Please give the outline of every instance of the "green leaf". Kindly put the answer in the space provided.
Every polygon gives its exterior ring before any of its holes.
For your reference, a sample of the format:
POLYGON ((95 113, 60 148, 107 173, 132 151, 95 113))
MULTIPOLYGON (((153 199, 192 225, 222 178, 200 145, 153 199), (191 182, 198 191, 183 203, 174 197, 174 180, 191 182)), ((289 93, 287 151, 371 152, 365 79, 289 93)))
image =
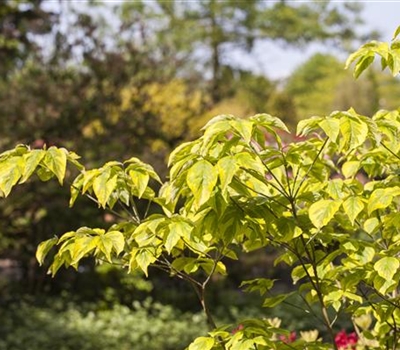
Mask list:
POLYGON ((299 136, 306 136, 313 131, 317 130, 319 124, 323 119, 324 118, 315 116, 310 118, 306 119, 300 121, 297 125, 296 135, 299 136))
POLYGON ((276 306, 281 303, 289 297, 296 293, 297 292, 293 292, 285 294, 280 294, 274 297, 267 298, 264 300, 263 307, 267 307, 271 308, 276 306))
POLYGON ((172 250, 178 242, 180 240, 181 236, 179 232, 180 231, 172 230, 168 233, 165 243, 165 247, 168 253, 171 253, 172 250))
POLYGON ((392 280, 393 277, 397 271, 400 265, 399 260, 393 257, 383 257, 374 264, 374 269, 378 274, 378 275, 387 280, 392 280))
POLYGON ((150 178, 149 174, 144 170, 142 169, 137 169, 129 171, 129 175, 133 183, 138 190, 138 198, 141 198, 146 189, 147 186, 150 178))
POLYGON ((367 233, 372 234, 375 230, 375 229, 379 227, 380 223, 378 219, 378 218, 373 217, 375 218, 370 218, 365 221, 363 227, 363 228, 367 233))
POLYGON ((244 140, 247 143, 251 142, 250 141, 252 136, 253 124, 251 121, 244 119, 235 119, 230 121, 230 125, 235 129, 244 140))
POLYGON ((20 183, 22 183, 26 182, 28 178, 32 175, 41 161, 45 156, 47 151, 43 150, 33 150, 28 153, 24 155, 25 161, 25 170, 24 168, 22 179, 21 177, 20 183))
POLYGON ((121 232, 117 231, 110 231, 105 234, 105 235, 112 243, 113 248, 117 256, 118 255, 123 251, 125 245, 125 241, 124 236, 121 232))
POLYGON ((138 265, 142 270, 146 276, 147 278, 148 274, 148 269, 149 265, 155 262, 156 258, 154 254, 148 249, 145 248, 138 251, 135 256, 135 259, 138 265))
POLYGON ((212 165, 212 164, 205 160, 200 160, 194 165, 189 169, 186 180, 188 186, 192 192, 194 196, 195 200, 195 207, 198 208, 203 204, 208 201, 217 182, 218 176, 218 172, 212 165))
POLYGON ((72 207, 81 191, 83 185, 83 181, 84 177, 82 173, 80 174, 79 174, 72 184, 70 188, 70 193, 71 193, 70 197, 69 206, 72 207))
POLYGON ((343 204, 343 208, 346 214, 349 218, 352 224, 354 225, 355 220, 360 213, 361 213, 364 208, 364 204, 363 200, 359 197, 354 196, 350 196, 343 204))
POLYGON ((46 256, 52 247, 58 242, 58 238, 56 237, 50 239, 40 243, 37 249, 36 254, 36 258, 40 265, 42 265, 46 256))
POLYGON ((188 350, 211 350, 213 347, 215 343, 215 341, 213 338, 207 337, 198 337, 190 344, 188 350))
POLYGON ((368 128, 367 124, 363 122, 359 119, 345 115, 340 120, 340 130, 342 135, 341 142, 342 148, 345 147, 350 150, 355 148, 363 144, 367 138, 368 132, 368 128))
POLYGON ((91 187, 93 186, 93 182, 96 177, 101 174, 101 170, 97 169, 91 169, 93 170, 83 171, 82 174, 83 175, 82 192, 83 194, 91 187))
POLYGON ((259 113, 261 114, 257 114, 250 118, 250 120, 255 121, 257 126, 258 125, 265 127, 268 131, 273 133, 275 137, 277 136, 276 129, 279 129, 288 133, 290 133, 289 129, 287 127, 283 121, 277 117, 264 113, 259 113))
POLYGON ((105 170, 97 177, 96 178, 93 183, 93 190, 100 204, 104 209, 110 196, 113 191, 116 187, 117 183, 117 175, 113 176, 110 180, 109 178, 110 176, 110 170, 109 168, 105 170))
POLYGON ((319 229, 328 224, 331 219, 332 219, 340 207, 342 202, 338 200, 335 201, 331 200, 321 200, 312 204, 309 209, 309 217, 314 226, 319 229))
POLYGON ((330 118, 326 118, 319 123, 319 125, 325 133, 331 140, 332 142, 336 142, 336 140, 339 134, 340 128, 340 122, 338 119, 330 118))
POLYGON ((372 261, 375 256, 375 252, 374 248, 370 247, 366 246, 368 247, 364 247, 362 251, 352 255, 352 259, 356 260, 359 264, 364 265, 372 261))
POLYGON ((368 213, 369 215, 374 211, 378 209, 383 209, 387 207, 392 203, 394 194, 395 195, 399 195, 398 191, 396 191, 391 188, 387 188, 383 189, 378 189, 374 190, 370 197, 368 201, 368 213))
POLYGON ((44 182, 49 181, 52 177, 53 179, 54 173, 51 171, 46 167, 39 167, 36 173, 40 180, 44 182))
POLYGON ((71 248, 71 265, 75 265, 76 264, 84 257, 97 247, 98 241, 98 237, 96 236, 82 236, 84 237, 76 238, 71 248))
POLYGON ((187 222, 185 221, 180 220, 176 220, 169 224, 168 227, 170 232, 172 231, 176 232, 179 236, 187 239, 190 240, 190 235, 193 229, 193 226, 187 222))
POLYGON ((342 173, 345 178, 350 178, 354 177, 357 173, 360 167, 360 162, 358 161, 348 161, 344 163, 342 167, 342 173))
POLYGON ((375 58, 375 57, 374 53, 370 53, 366 55, 365 55, 359 59, 355 66, 354 72, 353 74, 356 79, 372 64, 375 58))
POLYGON ((221 184, 221 191, 224 193, 231 182, 233 177, 235 174, 238 168, 235 157, 233 156, 228 156, 219 160, 216 167, 217 167, 218 172, 221 184))
POLYGON ((274 283, 276 280, 267 279, 263 278, 258 278, 256 279, 244 281, 240 284, 239 288, 243 288, 244 287, 245 292, 253 292, 257 291, 262 295, 263 295, 273 287, 274 283))
POLYGON ((231 347, 232 350, 251 350, 255 349, 254 346, 254 340, 252 339, 242 339, 240 342, 231 347))
POLYGON ((375 278, 373 280, 374 287, 378 290, 378 292, 382 294, 386 294, 391 289, 393 292, 395 286, 397 285, 397 282, 391 279, 387 279, 382 277, 378 275, 379 276, 375 276, 375 278))
POLYGON ((400 26, 398 26, 394 33, 393 38, 392 36, 392 41, 394 41, 397 37, 398 35, 399 37, 400 31, 400 26))
POLYGON ((47 150, 43 163, 56 177, 62 186, 65 175, 67 162, 67 154, 65 149, 60 149, 53 146, 47 150))
POLYGON ((23 157, 13 157, 8 159, 4 162, 0 163, 0 196, 3 191, 5 198, 9 195, 14 185, 16 185, 19 179, 21 178, 24 167, 24 161, 23 157))
POLYGON ((95 238, 96 248, 100 251, 105 255, 106 259, 109 263, 112 263, 111 253, 113 248, 113 244, 111 240, 106 236, 104 235, 102 235, 95 238))
POLYGON ((339 179, 335 179, 331 180, 327 183, 326 192, 333 200, 341 199, 347 194, 343 191, 343 180, 339 179))

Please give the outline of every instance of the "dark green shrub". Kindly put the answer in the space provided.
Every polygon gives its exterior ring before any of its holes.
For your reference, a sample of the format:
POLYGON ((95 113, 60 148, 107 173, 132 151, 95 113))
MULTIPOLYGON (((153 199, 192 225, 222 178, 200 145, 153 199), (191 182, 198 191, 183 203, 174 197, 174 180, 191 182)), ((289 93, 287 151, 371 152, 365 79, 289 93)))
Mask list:
POLYGON ((64 311, 57 311, 49 307, 43 308, 31 306, 24 303, 17 305, 12 305, 2 312, 3 317, 0 326, 0 350, 104 350, 108 349, 129 350, 141 350, 145 349, 158 350, 175 350, 185 348, 193 338, 206 333, 206 324, 203 316, 199 314, 186 314, 176 311, 174 308, 147 300, 143 304, 135 303, 133 310, 125 306, 117 305, 108 310, 82 312, 75 306, 70 306, 64 311))

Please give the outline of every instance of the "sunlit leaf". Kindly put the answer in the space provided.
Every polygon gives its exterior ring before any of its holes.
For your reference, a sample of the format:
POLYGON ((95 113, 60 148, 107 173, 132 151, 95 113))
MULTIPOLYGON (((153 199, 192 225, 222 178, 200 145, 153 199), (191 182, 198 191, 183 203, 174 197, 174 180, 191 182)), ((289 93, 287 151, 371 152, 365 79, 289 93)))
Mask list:
POLYGON ((397 37, 398 35, 399 37, 400 31, 400 26, 398 26, 393 35, 392 40, 393 42, 397 37))
POLYGON ((360 162, 358 161, 346 161, 342 166, 342 174, 346 177, 344 178, 349 178, 354 177, 357 173, 360 167, 360 162))
POLYGON ((230 121, 230 125, 237 131, 239 135, 243 138, 246 143, 250 142, 252 136, 253 124, 251 121, 244 119, 236 119, 230 121))
POLYGON ((339 134, 340 128, 340 123, 338 119, 330 118, 326 118, 319 123, 319 125, 326 134, 331 140, 332 142, 336 142, 336 140, 339 134))
POLYGON ((188 350, 211 350, 213 347, 215 343, 215 341, 213 338, 207 337, 198 337, 190 344, 188 350))
POLYGON ((399 260, 394 257, 383 257, 374 264, 374 270, 383 278, 387 280, 392 280, 393 277, 399 268, 400 266, 399 260))
POLYGON ((312 204, 309 209, 309 216, 311 221, 316 228, 321 228, 329 223, 329 222, 334 216, 340 207, 342 202, 338 200, 334 201, 335 200, 321 200, 312 204))
POLYGON ((299 136, 306 136, 310 134, 312 132, 318 129, 319 124, 323 119, 324 118, 315 116, 310 118, 301 120, 297 125, 296 135, 299 136))
POLYGON ((20 183, 24 183, 34 172, 41 161, 45 156, 47 151, 43 150, 31 150, 30 152, 24 155, 25 161, 25 169, 24 169, 22 178, 20 179, 20 183))
POLYGON ((205 160, 201 160, 190 168, 186 178, 188 187, 190 188, 193 194, 195 199, 195 203, 197 208, 203 204, 208 201, 217 182, 218 176, 218 172, 212 165, 212 164, 205 160))
POLYGON ((369 215, 374 211, 378 209, 382 209, 386 208, 391 204, 393 200, 393 196, 399 196, 400 194, 400 188, 398 187, 392 187, 394 188, 390 188, 378 189, 374 190, 370 197, 368 201, 368 213, 369 215))
POLYGON ((155 262, 156 258, 153 252, 151 252, 150 249, 143 248, 145 249, 141 249, 135 254, 135 259, 138 265, 142 270, 147 277, 148 275, 148 269, 149 265, 155 262))
POLYGON ((117 182, 117 175, 116 175, 111 178, 110 177, 110 172, 108 169, 104 171, 97 177, 96 178, 93 183, 93 190, 100 204, 104 209, 110 196, 112 192, 116 188, 117 182))
POLYGON ((57 148, 53 146, 48 149, 44 158, 44 163, 49 170, 56 176, 62 186, 65 175, 67 162, 67 153, 65 149, 57 148))
POLYGON ((343 208, 345 212, 349 218, 352 224, 354 224, 355 220, 360 213, 361 213, 364 208, 364 203, 362 199, 358 197, 355 196, 351 196, 343 202, 343 208))
POLYGON ((0 164, 0 193, 3 192, 6 198, 10 193, 12 189, 17 183, 21 177, 24 167, 24 161, 23 157, 17 156, 19 157, 13 157, 8 159, 0 164))
POLYGON ((110 231, 105 234, 105 236, 112 242, 112 246, 117 256, 118 255, 123 251, 125 245, 125 241, 124 237, 122 233, 118 231, 110 231))
POLYGON ((58 238, 56 237, 55 237, 48 240, 41 242, 38 247, 36 253, 36 258, 40 265, 42 265, 46 256, 53 246, 58 242, 58 238))
POLYGON ((363 122, 359 119, 356 119, 352 117, 345 116, 340 119, 341 142, 343 146, 347 149, 353 149, 361 145, 365 142, 368 134, 368 126, 363 122))
POLYGON ((232 179, 236 172, 238 168, 236 160, 234 156, 228 156, 219 160, 217 164, 217 169, 221 184, 221 189, 223 193, 225 192, 229 184, 231 183, 232 179))
POLYGON ((129 171, 129 175, 133 183, 138 190, 138 197, 141 198, 147 187, 150 177, 148 173, 142 169, 135 169, 137 170, 133 170, 129 171))

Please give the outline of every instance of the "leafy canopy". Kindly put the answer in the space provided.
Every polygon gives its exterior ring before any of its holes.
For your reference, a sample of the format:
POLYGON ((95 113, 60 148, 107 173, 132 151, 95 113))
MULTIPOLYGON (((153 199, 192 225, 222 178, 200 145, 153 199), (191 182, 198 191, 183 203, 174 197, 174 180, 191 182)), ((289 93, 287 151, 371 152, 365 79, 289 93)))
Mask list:
MULTIPOLYGON (((88 196, 101 208, 110 211, 120 218, 119 222, 107 228, 82 227, 41 243, 37 251, 37 259, 42 265, 51 250, 56 249, 49 270, 54 276, 61 266, 77 268, 84 257, 93 256, 98 263, 109 262, 121 265, 129 271, 140 270, 147 275, 154 267, 192 283, 212 329, 208 336, 197 338, 188 349, 287 349, 289 332, 271 320, 251 319, 243 321, 240 328, 232 332, 228 325, 217 329, 206 301, 206 289, 213 275, 227 273, 224 261, 237 258, 237 251, 247 252, 269 246, 277 247, 279 254, 274 263, 288 264, 296 291, 282 295, 274 289, 274 280, 260 278, 242 283, 242 287, 251 292, 256 291, 265 297, 263 307, 273 307, 297 293, 304 302, 300 307, 325 326, 326 337, 306 336, 291 343, 292 349, 336 349, 334 326, 339 314, 348 314, 358 333, 360 344, 373 349, 396 349, 399 337, 400 307, 398 294, 400 279, 400 239, 398 210, 400 203, 400 111, 379 111, 369 118, 351 109, 307 119, 298 123, 296 135, 290 135, 286 126, 280 119, 267 114, 258 114, 247 119, 226 115, 217 116, 204 127, 202 136, 175 149, 170 156, 168 181, 163 182, 151 166, 134 157, 123 162, 112 161, 99 168, 86 170, 75 153, 54 146, 38 150, 21 145, 0 155, 0 192, 6 198, 15 186, 36 175, 44 182, 54 177, 62 185, 73 167, 78 174, 71 184, 71 206, 80 195, 88 196), (140 201, 160 207, 156 215, 138 209, 140 201), (372 320, 363 329, 362 317, 372 320), (317 313, 312 307, 313 303, 320 307, 317 313)), ((397 75, 400 59, 395 51, 396 41, 385 47, 377 54, 386 59, 388 69, 397 75)), ((371 53, 363 46, 349 61, 359 60, 355 68, 360 73, 368 66, 360 63, 371 53)))

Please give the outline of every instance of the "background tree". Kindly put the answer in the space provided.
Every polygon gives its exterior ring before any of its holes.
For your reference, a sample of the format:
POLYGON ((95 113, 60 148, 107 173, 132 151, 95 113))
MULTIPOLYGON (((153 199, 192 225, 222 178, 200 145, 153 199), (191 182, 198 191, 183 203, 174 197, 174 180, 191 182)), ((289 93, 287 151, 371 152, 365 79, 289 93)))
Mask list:
POLYGON ((365 75, 355 82, 350 72, 343 69, 344 63, 334 56, 325 54, 316 54, 296 69, 286 82, 283 90, 293 99, 295 108, 298 114, 299 120, 307 116, 328 114, 330 110, 344 110, 353 106, 361 113, 368 115, 379 109, 391 109, 396 108, 396 99, 393 94, 400 88, 398 79, 392 79, 388 73, 382 73, 378 72, 379 66, 371 70, 365 75))
POLYGON ((34 55, 40 48, 34 38, 36 34, 42 35, 51 32, 52 26, 56 20, 56 15, 51 12, 43 10, 41 6, 43 0, 31 0, 25 1, 15 0, 5 0, 0 5, 0 58, 2 62, 0 71, 0 75, 3 79, 12 73, 15 68, 21 68, 28 57, 34 55))

